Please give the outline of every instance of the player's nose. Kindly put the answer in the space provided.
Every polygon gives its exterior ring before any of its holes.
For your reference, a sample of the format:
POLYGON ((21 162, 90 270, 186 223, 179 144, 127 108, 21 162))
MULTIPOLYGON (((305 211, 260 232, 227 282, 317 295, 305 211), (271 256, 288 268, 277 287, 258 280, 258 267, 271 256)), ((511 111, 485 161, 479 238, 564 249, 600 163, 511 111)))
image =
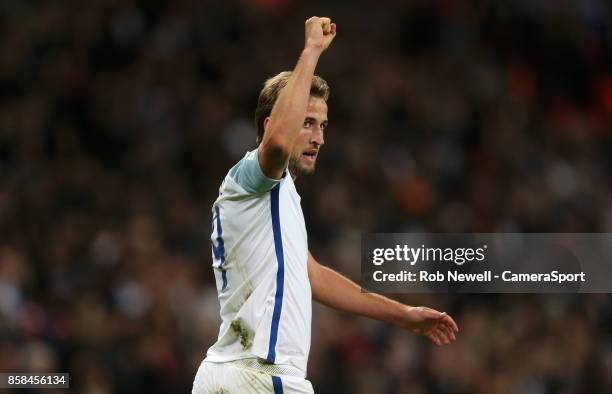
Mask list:
POLYGON ((311 136, 311 143, 315 143, 318 145, 324 145, 325 141, 324 140, 324 135, 323 130, 319 125, 313 132, 311 136))

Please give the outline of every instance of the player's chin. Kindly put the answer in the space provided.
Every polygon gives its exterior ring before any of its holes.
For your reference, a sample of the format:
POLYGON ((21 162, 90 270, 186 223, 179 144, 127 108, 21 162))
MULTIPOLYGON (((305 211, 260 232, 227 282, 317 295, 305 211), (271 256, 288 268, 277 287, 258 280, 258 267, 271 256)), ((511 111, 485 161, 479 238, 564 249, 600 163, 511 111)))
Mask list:
POLYGON ((313 165, 309 166, 300 166, 299 170, 300 174, 305 175, 311 175, 315 173, 315 166, 313 165))
POLYGON ((302 158, 303 159, 299 161, 299 172, 304 175, 310 175, 314 173, 315 171, 316 159, 314 160, 310 160, 302 158))

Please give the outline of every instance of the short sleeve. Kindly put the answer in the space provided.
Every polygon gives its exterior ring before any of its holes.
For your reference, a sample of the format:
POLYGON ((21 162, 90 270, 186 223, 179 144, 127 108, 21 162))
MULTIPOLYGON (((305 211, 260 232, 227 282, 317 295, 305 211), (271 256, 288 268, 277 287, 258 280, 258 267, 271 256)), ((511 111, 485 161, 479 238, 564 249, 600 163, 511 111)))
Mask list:
POLYGON ((281 181, 269 178, 264 175, 259 164, 258 155, 258 150, 256 149, 247 153, 244 158, 239 161, 230 171, 230 175, 234 180, 237 183, 249 193, 263 193, 270 190, 281 181))

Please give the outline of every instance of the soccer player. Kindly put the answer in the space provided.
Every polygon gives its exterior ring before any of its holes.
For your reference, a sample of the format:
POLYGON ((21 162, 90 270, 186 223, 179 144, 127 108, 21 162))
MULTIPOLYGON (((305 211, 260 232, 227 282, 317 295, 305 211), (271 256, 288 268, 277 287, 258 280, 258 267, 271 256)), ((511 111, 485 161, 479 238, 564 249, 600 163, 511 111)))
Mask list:
POLYGON ((192 393, 313 393, 312 385, 305 379, 311 332, 311 298, 336 309, 391 323, 409 331, 423 335, 439 346, 454 341, 458 327, 450 316, 427 307, 410 307, 373 293, 362 293, 359 286, 338 273, 318 263, 308 251, 307 234, 299 197, 294 184, 295 177, 314 172, 317 157, 323 144, 327 123, 329 87, 325 81, 313 74, 319 58, 336 36, 336 25, 328 18, 312 17, 305 22, 305 46, 293 71, 280 73, 266 82, 260 94, 255 115, 258 147, 244 156, 229 172, 221 185, 219 195, 213 206, 213 262, 222 321, 217 342, 210 348, 195 377, 192 393))

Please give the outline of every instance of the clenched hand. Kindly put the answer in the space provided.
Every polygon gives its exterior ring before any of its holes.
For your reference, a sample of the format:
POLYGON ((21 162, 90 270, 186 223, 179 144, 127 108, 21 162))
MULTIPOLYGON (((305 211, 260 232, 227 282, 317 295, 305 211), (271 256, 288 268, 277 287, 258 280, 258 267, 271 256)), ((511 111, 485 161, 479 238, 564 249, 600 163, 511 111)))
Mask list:
POLYGON ((310 17, 305 23, 305 47, 314 48, 321 51, 321 52, 327 49, 336 35, 336 24, 331 22, 331 19, 326 17, 310 17))

